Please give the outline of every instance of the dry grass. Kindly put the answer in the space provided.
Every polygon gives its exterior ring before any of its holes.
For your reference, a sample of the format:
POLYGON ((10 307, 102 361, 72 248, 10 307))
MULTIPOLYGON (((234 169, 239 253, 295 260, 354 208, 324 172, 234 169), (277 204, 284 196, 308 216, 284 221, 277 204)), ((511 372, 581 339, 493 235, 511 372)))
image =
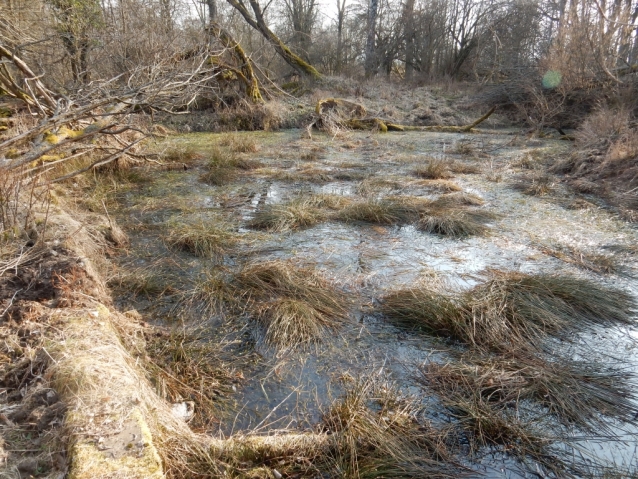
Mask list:
POLYGON ((423 179, 448 179, 453 177, 453 176, 449 168, 449 163, 443 160, 431 159, 427 163, 416 168, 412 173, 416 176, 423 179))
POLYGON ((179 403, 186 400, 194 402, 194 414, 190 422, 191 427, 206 430, 219 421, 219 414, 223 398, 233 393, 233 386, 244 375, 227 365, 227 354, 223 351, 224 345, 207 337, 205 329, 190 329, 179 327, 171 330, 155 329, 146 333, 146 351, 148 355, 144 364, 150 379, 160 397, 172 403, 179 403))
POLYGON ((553 177, 544 173, 519 176, 511 185, 512 188, 523 193, 524 194, 532 196, 544 196, 553 192, 555 183, 553 177))
POLYGON ((235 227, 227 222, 213 218, 208 218, 206 222, 202 221, 195 223, 183 223, 172 221, 167 225, 168 233, 164 238, 165 243, 171 248, 186 251, 199 257, 213 259, 221 259, 233 247, 238 244, 240 237, 236 231, 235 227))
POLYGON ((635 375, 626 370, 607 368, 589 362, 560 359, 551 361, 538 356, 517 351, 513 351, 502 355, 494 356, 477 353, 464 353, 458 360, 444 364, 430 363, 422 367, 420 381, 442 397, 459 396, 466 398, 477 398, 493 407, 524 409, 526 401, 533 401, 558 418, 563 424, 570 425, 574 424, 583 429, 593 432, 602 430, 611 432, 605 420, 610 417, 628 423, 636 422, 637 411, 635 375))
POLYGON ((393 321, 405 327, 423 330, 432 334, 453 339, 474 347, 499 350, 513 348, 542 347, 542 340, 549 336, 568 338, 569 333, 585 330, 597 325, 606 326, 633 324, 632 313, 636 306, 633 297, 623 291, 571 276, 547 274, 525 274, 514 272, 491 271, 488 280, 467 292, 455 294, 445 294, 424 284, 390 293, 382 300, 381 311, 393 321))
POLYGON ((347 391, 343 397, 330 407, 323 419, 323 427, 333 436, 335 445, 332 454, 324 459, 327 463, 326 469, 336 471, 334 477, 357 478, 380 477, 427 478, 445 478, 458 477, 459 471, 445 443, 445 433, 417 420, 419 409, 418 402, 405 397, 401 398, 396 390, 378 387, 374 381, 356 381, 347 391))

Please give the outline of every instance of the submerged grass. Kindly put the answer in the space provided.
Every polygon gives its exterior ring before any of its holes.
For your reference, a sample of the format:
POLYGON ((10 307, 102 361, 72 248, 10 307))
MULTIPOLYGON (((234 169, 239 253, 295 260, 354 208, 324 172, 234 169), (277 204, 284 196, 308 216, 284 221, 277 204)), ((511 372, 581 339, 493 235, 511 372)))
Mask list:
POLYGON ((540 347, 543 339, 549 336, 566 338, 567 333, 586 329, 598 325, 607 326, 633 324, 632 313, 636 305, 632 296, 623 291, 571 276, 547 274, 526 274, 515 272, 491 271, 488 280, 467 292, 446 294, 425 284, 392 292, 382 300, 381 311, 391 319, 405 327, 424 330, 432 334, 455 339, 465 344, 481 348, 500 350, 504 348, 533 346, 540 347))

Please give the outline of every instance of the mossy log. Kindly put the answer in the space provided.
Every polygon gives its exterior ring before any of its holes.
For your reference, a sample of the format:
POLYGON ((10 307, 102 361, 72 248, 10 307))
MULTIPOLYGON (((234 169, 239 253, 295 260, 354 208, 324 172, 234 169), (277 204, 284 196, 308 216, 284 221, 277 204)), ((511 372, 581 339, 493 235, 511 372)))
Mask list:
POLYGON ((423 126, 413 126, 396 124, 377 117, 367 117, 367 111, 364 106, 347 100, 335 98, 320 99, 316 104, 314 112, 325 120, 329 118, 331 122, 336 123, 346 128, 357 130, 377 130, 381 132, 396 131, 430 131, 454 133, 465 133, 470 132, 477 126, 489 118, 494 112, 497 107, 492 107, 488 112, 475 121, 470 124, 462 126, 447 126, 443 125, 423 126))

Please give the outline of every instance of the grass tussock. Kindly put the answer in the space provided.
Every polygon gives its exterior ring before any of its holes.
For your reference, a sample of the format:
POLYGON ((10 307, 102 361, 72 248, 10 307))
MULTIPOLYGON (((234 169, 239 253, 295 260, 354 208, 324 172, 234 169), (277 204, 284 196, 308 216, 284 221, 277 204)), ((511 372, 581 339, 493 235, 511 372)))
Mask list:
POLYGON ((453 177, 453 176, 449 168, 449 162, 442 160, 434 159, 430 159, 427 163, 416 168, 413 172, 414 175, 423 179, 448 179, 453 177))
POLYGON ((323 426, 334 439, 333 452, 326 459, 328 468, 336 471, 340 477, 356 478, 375 477, 413 477, 446 478, 457 477, 458 471, 445 442, 445 432, 435 429, 427 423, 419 420, 419 408, 417 401, 402 397, 393 389, 380 388, 374 381, 356 381, 347 391, 343 397, 332 405, 323 418, 323 426))
POLYGON ((233 226, 221 220, 209 218, 206 222, 202 221, 192 224, 173 222, 169 223, 168 228, 168 233, 164 238, 165 243, 171 248, 186 251, 198 257, 213 259, 219 259, 228 253, 229 249, 238 244, 240 238, 233 226))
POLYGON ((407 224, 416 222, 429 203, 428 201, 417 198, 402 198, 367 199, 358 201, 346 207, 337 213, 336 218, 345 222, 363 222, 386 225, 401 224, 407 224))
POLYGON ((214 148, 210 154, 210 158, 207 165, 207 172, 201 176, 202 181, 212 185, 219 186, 232 182, 237 178, 240 171, 254 170, 262 166, 260 162, 240 156, 234 151, 230 151, 219 148, 214 148))
POLYGON ((265 330, 265 336, 268 343, 283 349, 288 349, 319 341, 330 330, 336 329, 349 318, 348 296, 338 289, 328 280, 312 268, 295 266, 291 261, 276 260, 247 265, 235 275, 232 285, 235 289, 237 299, 245 302, 247 312, 261 323, 265 330))
POLYGON ((512 351, 503 355, 494 356, 477 353, 465 353, 457 360, 445 364, 429 363, 421 368, 419 381, 445 399, 456 396, 470 398, 489 404, 493 408, 511 408, 513 404, 518 409, 525 409, 526 401, 532 401, 544 408, 562 423, 568 425, 576 425, 585 430, 608 430, 604 417, 635 423, 637 411, 635 377, 630 371, 601 367, 593 363, 563 359, 550 361, 533 354, 512 351))
POLYGON ((417 224, 417 229, 424 232, 457 239, 475 235, 483 235, 490 230, 485 224, 496 217, 494 215, 484 211, 476 210, 470 210, 434 209, 426 215, 423 215, 417 224))
POLYGON ((253 218, 248 225, 253 228, 276 232, 281 232, 314 226, 328 219, 332 211, 342 209, 351 201, 347 198, 339 195, 320 194, 297 198, 287 203, 266 205, 257 210, 253 218))
POLYGON ((633 324, 632 313, 636 306, 633 297, 623 291, 571 276, 547 274, 526 274, 514 272, 491 271, 488 280, 467 292, 446 294, 425 284, 392 292, 382 299, 381 311, 389 318, 402 326, 457 340, 473 347, 499 350, 514 347, 541 346, 541 341, 548 336, 566 338, 568 333, 590 328, 597 325, 607 326, 633 324))

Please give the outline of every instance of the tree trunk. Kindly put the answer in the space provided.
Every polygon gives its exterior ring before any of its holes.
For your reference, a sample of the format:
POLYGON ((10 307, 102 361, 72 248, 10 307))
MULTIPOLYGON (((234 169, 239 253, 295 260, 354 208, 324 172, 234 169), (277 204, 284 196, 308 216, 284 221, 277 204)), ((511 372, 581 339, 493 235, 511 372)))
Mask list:
POLYGON ((378 12, 378 0, 369 0, 367 33, 365 67, 365 76, 368 78, 374 75, 376 71, 376 50, 375 46, 376 36, 376 27, 378 12))
POLYGON ((337 0, 338 15, 337 22, 337 43, 336 60, 336 64, 335 73, 340 74, 342 69, 343 55, 343 28, 345 21, 345 10, 346 0, 337 0))
POLYGON ((321 78, 320 73, 310 64, 294 53, 268 28, 257 0, 249 0, 252 9, 254 14, 254 19, 241 0, 227 0, 230 5, 238 11, 249 25, 261 33, 266 40, 271 44, 279 55, 294 69, 301 74, 307 76, 315 78, 321 78))
POLYGON ((206 0, 209 13, 209 23, 208 30, 210 37, 219 39, 223 46, 231 51, 240 64, 240 79, 246 84, 246 94, 253 102, 258 103, 263 102, 263 98, 260 91, 258 82, 253 70, 251 61, 247 56, 239 43, 234 40, 228 31, 222 28, 217 21, 218 10, 217 9, 216 0, 206 0))
POLYGON ((405 31, 405 80, 411 80, 413 76, 415 56, 415 39, 414 16, 414 8, 415 0, 407 0, 404 11, 405 31))

